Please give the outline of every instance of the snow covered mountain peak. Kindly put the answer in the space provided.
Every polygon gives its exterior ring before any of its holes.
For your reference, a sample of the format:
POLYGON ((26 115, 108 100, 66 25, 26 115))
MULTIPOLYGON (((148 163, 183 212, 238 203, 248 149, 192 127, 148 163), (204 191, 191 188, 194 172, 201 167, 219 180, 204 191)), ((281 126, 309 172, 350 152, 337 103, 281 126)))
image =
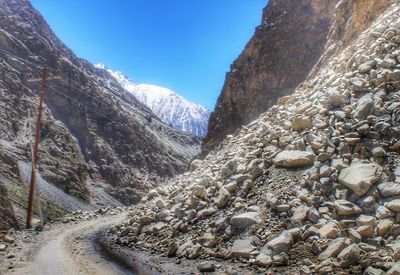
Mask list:
POLYGON ((119 83, 126 90, 132 94, 141 102, 152 110, 163 122, 172 127, 199 136, 204 136, 207 134, 208 120, 211 112, 206 108, 198 104, 189 101, 175 92, 167 88, 149 84, 137 84, 129 79, 129 78, 119 71, 114 71, 110 69, 102 63, 97 63, 95 67, 107 70, 119 83))

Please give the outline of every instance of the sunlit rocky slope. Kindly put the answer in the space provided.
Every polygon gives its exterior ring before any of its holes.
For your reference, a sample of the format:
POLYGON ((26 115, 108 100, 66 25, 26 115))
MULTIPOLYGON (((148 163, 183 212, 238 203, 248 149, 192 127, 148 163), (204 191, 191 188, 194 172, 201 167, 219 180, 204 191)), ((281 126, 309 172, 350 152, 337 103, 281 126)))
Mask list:
POLYGON ((203 156, 215 148, 227 135, 232 133, 243 125, 249 123, 276 103, 278 98, 293 93, 297 86, 309 77, 311 77, 325 64, 329 57, 345 48, 363 31, 370 26, 371 22, 387 7, 389 0, 270 0, 263 12, 261 24, 257 27, 254 35, 248 43, 238 59, 234 61, 228 74, 223 88, 210 118, 208 132, 202 146, 203 156))
MULTIPOLYGON (((371 16, 364 32, 353 36, 347 47, 341 49, 322 56, 325 60, 310 79, 304 82, 290 95, 279 98, 276 104, 258 118, 224 139, 219 149, 212 152, 202 160, 192 161, 190 171, 151 191, 130 214, 130 218, 109 230, 109 237, 117 244, 171 257, 196 260, 201 271, 212 271, 241 274, 259 272, 264 275, 270 272, 282 274, 399 274, 400 270, 400 165, 400 103, 400 1, 387 1, 387 8, 382 10, 374 21, 371 16)), ((280 1, 293 4, 287 6, 288 16, 291 8, 296 9, 297 1, 280 1)), ((355 17, 344 21, 356 24, 355 17)), ((375 1, 353 1, 366 4, 375 1)), ((347 1, 340 1, 338 9, 347 1)), ((281 61, 286 61, 283 55, 281 61)))

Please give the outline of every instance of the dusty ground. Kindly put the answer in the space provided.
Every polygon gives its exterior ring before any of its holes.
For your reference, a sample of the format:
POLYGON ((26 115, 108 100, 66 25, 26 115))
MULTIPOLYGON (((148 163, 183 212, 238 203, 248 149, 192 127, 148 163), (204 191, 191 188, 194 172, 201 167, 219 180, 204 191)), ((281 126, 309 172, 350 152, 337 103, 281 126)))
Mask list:
POLYGON ((120 221, 124 218, 124 214, 102 217, 94 220, 65 224, 56 224, 48 226, 42 232, 38 233, 31 231, 22 232, 15 235, 16 243, 9 246, 5 254, 3 251, 0 257, 1 261, 0 274, 128 274, 120 266, 109 261, 99 254, 93 245, 91 236, 100 230, 116 222, 120 221))
POLYGON ((125 213, 117 215, 101 217, 93 220, 65 224, 61 223, 46 225, 42 233, 31 230, 11 233, 16 243, 9 244, 6 251, 0 253, 0 274, 19 274, 56 275, 69 274, 73 275, 80 274, 143 274, 159 274, 164 273, 175 274, 192 273, 197 271, 194 263, 188 263, 187 268, 170 260, 147 254, 143 252, 127 250, 125 251, 108 247, 106 242, 101 242, 102 232, 111 225, 120 222, 125 218, 125 213))

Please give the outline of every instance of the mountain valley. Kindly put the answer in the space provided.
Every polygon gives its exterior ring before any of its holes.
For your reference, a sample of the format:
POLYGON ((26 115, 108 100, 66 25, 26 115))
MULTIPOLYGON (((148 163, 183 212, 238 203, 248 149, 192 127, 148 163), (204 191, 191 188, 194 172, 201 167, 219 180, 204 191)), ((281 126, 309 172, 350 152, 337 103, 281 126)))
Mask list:
POLYGON ((393 275, 400 272, 400 0, 270 0, 264 8, 262 22, 238 59, 232 64, 213 112, 188 101, 169 89, 147 84, 136 84, 121 73, 79 58, 56 37, 42 17, 27 0, 0 0, 0 105, 0 274, 187 274, 191 273, 230 274, 342 274, 393 275), (61 75, 61 80, 49 80, 41 135, 37 197, 34 207, 35 226, 28 230, 22 228, 26 210, 31 157, 31 143, 38 99, 37 85, 28 81, 30 75, 41 71, 46 65, 52 75, 61 75))

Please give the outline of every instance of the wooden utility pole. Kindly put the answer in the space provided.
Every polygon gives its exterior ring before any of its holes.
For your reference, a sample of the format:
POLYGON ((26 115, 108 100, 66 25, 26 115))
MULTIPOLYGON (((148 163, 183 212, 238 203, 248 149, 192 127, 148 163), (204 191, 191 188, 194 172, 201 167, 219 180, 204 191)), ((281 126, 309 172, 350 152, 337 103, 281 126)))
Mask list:
POLYGON ((38 162, 39 155, 38 155, 40 139, 41 129, 42 123, 43 107, 46 90, 46 80, 57 79, 61 78, 58 76, 48 77, 47 67, 44 67, 42 74, 42 78, 36 79, 28 79, 28 82, 35 82, 40 81, 40 94, 38 112, 36 125, 35 136, 35 140, 32 159, 32 169, 31 174, 29 195, 28 204, 26 224, 26 229, 31 227, 33 202, 34 193, 36 182, 36 166, 38 162))

